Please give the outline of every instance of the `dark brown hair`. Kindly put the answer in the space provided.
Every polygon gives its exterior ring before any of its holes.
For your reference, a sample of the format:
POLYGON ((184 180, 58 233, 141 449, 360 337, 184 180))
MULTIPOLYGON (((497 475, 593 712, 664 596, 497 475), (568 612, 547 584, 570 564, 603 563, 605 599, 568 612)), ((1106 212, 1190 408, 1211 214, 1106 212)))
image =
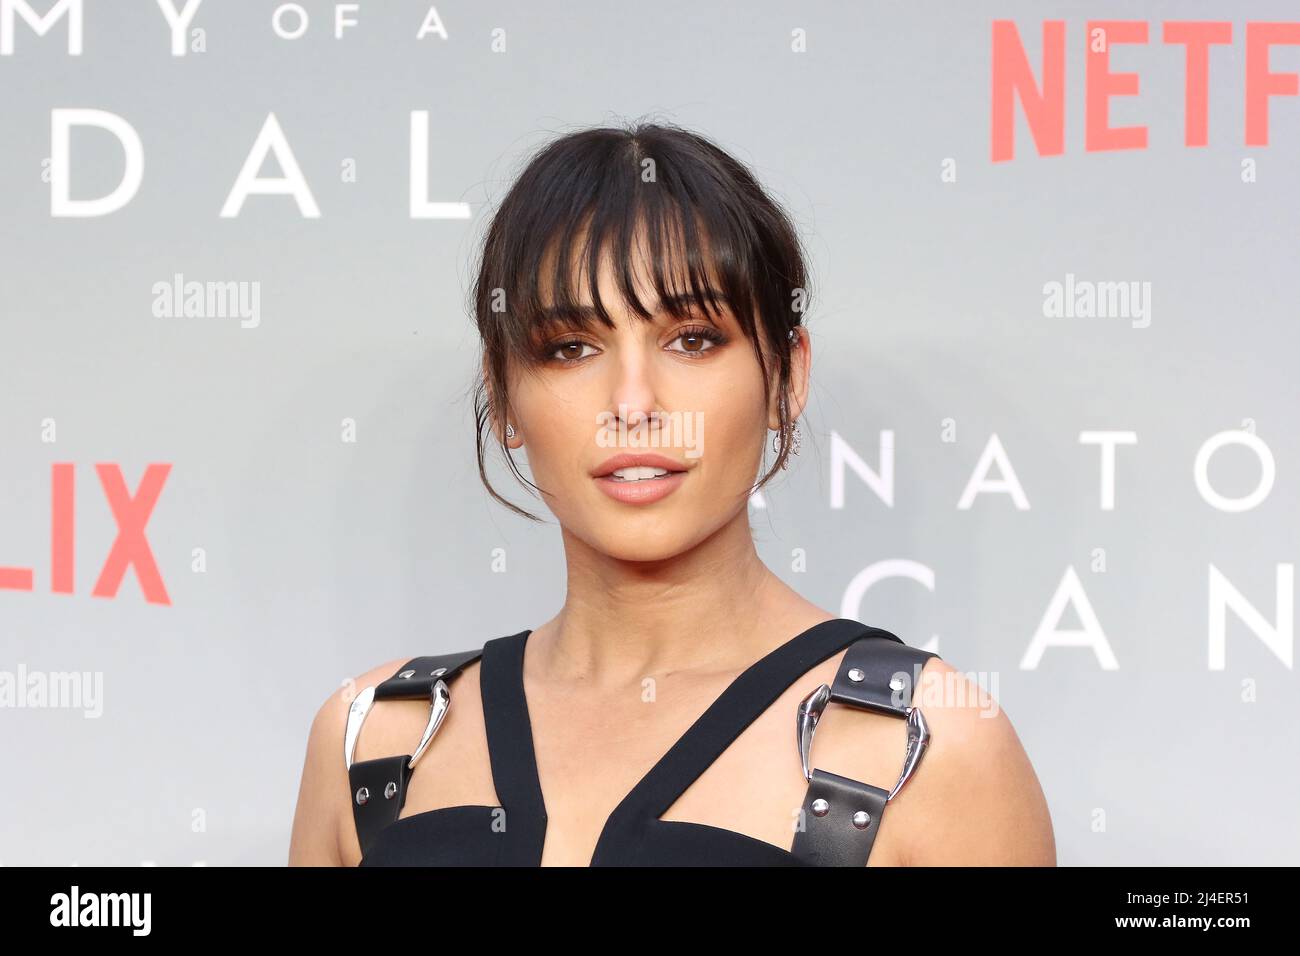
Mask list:
MULTIPOLYGON (((540 520, 499 495, 486 475, 485 456, 494 417, 504 431, 509 360, 528 370, 538 363, 536 338, 544 315, 561 315, 565 328, 583 328, 596 319, 615 328, 595 286, 601 254, 609 248, 623 301, 647 321, 653 316, 635 295, 632 261, 637 229, 643 227, 649 242, 647 260, 659 300, 675 318, 682 318, 693 302, 717 314, 716 290, 750 339, 763 374, 765 403, 771 399, 770 378, 774 370, 780 395, 787 395, 790 382, 792 331, 801 324, 808 301, 808 269, 802 245, 786 211, 764 191, 748 168, 705 137, 669 124, 639 123, 617 128, 591 128, 565 135, 545 145, 529 160, 494 214, 484 237, 472 298, 485 372, 474 388, 478 466, 482 482, 494 498, 524 517, 540 520), (578 308, 571 265, 583 262, 582 255, 593 309, 589 313, 578 308), (543 269, 549 264, 551 281, 548 301, 541 300, 543 269), (776 364, 769 370, 760 347, 759 335, 776 364), (711 263, 722 287, 714 288, 705 269, 711 263)), ((776 462, 752 490, 763 487, 784 464, 791 451, 788 403, 783 401, 776 462)), ((511 469, 520 481, 537 488, 522 475, 508 447, 501 445, 511 469)))

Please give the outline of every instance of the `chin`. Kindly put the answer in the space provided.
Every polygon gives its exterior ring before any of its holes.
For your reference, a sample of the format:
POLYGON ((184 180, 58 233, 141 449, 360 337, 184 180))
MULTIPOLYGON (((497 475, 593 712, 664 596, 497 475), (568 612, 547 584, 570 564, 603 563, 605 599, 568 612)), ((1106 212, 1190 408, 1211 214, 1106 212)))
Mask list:
POLYGON ((688 550, 695 542, 695 537, 685 529, 677 530, 670 522, 650 520, 620 522, 617 526, 612 523, 590 529, 592 533, 584 537, 592 548, 616 560, 632 562, 654 562, 668 560, 688 550))

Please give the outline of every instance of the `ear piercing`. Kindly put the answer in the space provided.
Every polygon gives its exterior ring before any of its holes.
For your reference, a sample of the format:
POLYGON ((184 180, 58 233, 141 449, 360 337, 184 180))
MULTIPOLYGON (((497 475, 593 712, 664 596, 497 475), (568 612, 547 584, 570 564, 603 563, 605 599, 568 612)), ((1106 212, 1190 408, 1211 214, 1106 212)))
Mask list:
MULTIPOLYGON (((801 441, 801 431, 799 423, 795 421, 791 437, 791 452, 794 456, 799 454, 801 441)), ((780 454, 782 432, 790 426, 783 426, 773 438, 772 446, 774 453, 780 454)), ((779 401, 782 418, 786 416, 787 408, 784 396, 779 401)), ((789 461, 788 457, 782 463, 781 468, 785 471, 788 467, 789 461)))

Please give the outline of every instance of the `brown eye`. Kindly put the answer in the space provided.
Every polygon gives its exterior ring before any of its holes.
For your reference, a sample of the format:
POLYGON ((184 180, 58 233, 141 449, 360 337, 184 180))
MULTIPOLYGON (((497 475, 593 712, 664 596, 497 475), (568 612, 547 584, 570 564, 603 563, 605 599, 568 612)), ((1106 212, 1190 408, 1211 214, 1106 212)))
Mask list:
POLYGON ((680 349, 668 349, 694 358, 725 343, 725 337, 712 328, 700 327, 682 329, 673 340, 682 342, 684 347, 680 349))
POLYGON ((576 362, 588 356, 582 352, 583 348, 595 348, 587 343, 580 340, 572 340, 554 344, 547 356, 562 364, 576 362))

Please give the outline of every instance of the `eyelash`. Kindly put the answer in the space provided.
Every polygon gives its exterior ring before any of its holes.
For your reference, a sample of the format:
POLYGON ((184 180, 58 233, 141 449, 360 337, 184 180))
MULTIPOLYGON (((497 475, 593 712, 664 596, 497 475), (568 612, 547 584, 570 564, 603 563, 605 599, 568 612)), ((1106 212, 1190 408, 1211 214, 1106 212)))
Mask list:
MULTIPOLYGON (((701 338, 713 343, 710 347, 693 352, 682 350, 670 350, 684 355, 695 361, 704 354, 726 343, 728 338, 715 329, 707 326, 692 326, 680 330, 674 337, 673 342, 685 337, 701 338)), ((591 345, 582 339, 568 339, 553 342, 543 347, 542 355, 545 360, 558 364, 575 364, 592 356, 583 356, 572 359, 555 358, 555 353, 569 345, 591 345)))

